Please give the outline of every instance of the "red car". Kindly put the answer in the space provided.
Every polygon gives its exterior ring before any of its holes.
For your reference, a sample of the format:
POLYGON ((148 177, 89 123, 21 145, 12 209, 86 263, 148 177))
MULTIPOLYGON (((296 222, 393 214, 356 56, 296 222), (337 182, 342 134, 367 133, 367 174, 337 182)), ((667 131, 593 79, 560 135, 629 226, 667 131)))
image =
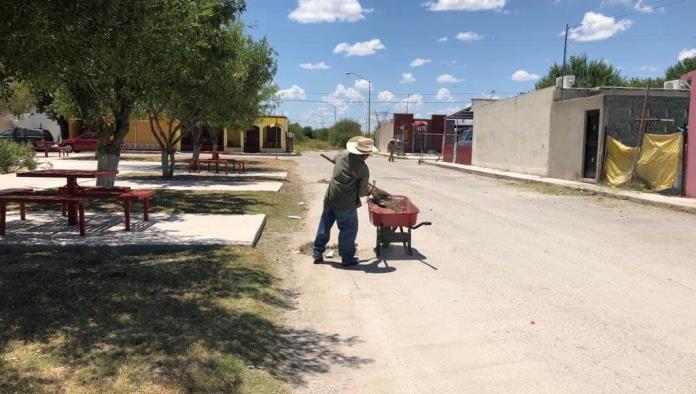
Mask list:
MULTIPOLYGON (((64 139, 57 145, 61 147, 66 147, 70 152, 89 151, 96 151, 98 142, 98 137, 97 133, 91 132, 87 132, 77 137, 72 138, 64 139)), ((126 149, 126 144, 127 143, 123 142, 122 149, 126 149)))
POLYGON ((58 144, 61 147, 66 147, 68 151, 72 152, 87 151, 96 151, 97 146, 98 142, 98 137, 96 133, 91 132, 87 132, 77 137, 72 138, 64 139, 58 144))

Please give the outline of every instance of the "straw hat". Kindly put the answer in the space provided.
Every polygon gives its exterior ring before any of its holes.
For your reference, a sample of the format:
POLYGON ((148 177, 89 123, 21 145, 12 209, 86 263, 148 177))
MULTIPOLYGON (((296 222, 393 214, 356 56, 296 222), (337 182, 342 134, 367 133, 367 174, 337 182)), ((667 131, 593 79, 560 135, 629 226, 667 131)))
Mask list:
POLYGON ((378 152, 378 149, 374 145, 374 141, 370 138, 365 137, 361 136, 357 136, 352 138, 347 142, 346 147, 349 153, 358 155, 362 155, 374 153, 378 152))

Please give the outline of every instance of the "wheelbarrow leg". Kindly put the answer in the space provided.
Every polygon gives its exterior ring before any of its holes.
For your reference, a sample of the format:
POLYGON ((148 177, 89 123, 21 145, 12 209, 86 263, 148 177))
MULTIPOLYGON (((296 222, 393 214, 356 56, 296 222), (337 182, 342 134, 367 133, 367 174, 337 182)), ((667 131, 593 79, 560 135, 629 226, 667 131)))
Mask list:
POLYGON ((378 257, 378 259, 381 255, 381 251, 380 232, 380 227, 377 227, 376 230, 376 245, 375 249, 376 257, 378 257))
POLYGON ((408 234, 407 251, 406 249, 407 255, 412 256, 413 254, 411 240, 411 228, 408 229, 408 234))

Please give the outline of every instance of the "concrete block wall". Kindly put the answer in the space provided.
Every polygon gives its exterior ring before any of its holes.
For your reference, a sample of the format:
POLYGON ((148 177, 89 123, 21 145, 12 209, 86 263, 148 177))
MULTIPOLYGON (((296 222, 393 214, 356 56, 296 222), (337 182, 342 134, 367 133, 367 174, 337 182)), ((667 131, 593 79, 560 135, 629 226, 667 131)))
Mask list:
POLYGON ((557 88, 548 88, 512 98, 480 105, 475 108, 473 152, 472 165, 542 176, 549 176, 549 153, 551 122, 551 108, 557 88))

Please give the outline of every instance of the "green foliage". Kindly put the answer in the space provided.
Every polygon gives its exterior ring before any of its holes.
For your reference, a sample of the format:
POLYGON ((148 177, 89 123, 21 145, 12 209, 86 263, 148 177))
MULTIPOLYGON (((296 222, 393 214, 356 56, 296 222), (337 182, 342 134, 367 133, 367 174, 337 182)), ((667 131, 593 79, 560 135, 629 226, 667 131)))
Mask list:
POLYGON ((18 120, 21 115, 26 113, 33 109, 36 104, 36 98, 32 93, 30 87, 27 83, 18 81, 9 81, 0 100, 0 112, 5 112, 13 114, 18 120))
POLYGON ((696 70, 696 57, 690 57, 692 58, 687 58, 668 68, 667 68, 665 76, 666 80, 673 80, 680 79, 682 75, 683 75, 691 71, 696 70))
POLYGON ((29 144, 21 144, 8 140, 1 139, 0 142, 0 173, 4 173, 4 174, 24 168, 31 170, 35 169, 37 165, 34 157, 34 153, 29 144))
POLYGON ((362 135, 361 127, 359 123, 353 120, 343 119, 338 122, 331 127, 328 132, 328 140, 331 145, 338 147, 343 147, 351 137, 362 135))
POLYGON ((329 129, 325 128, 322 128, 314 130, 313 135, 314 135, 314 139, 326 141, 330 140, 329 139, 329 129))
POLYGON ((294 135, 294 142, 296 143, 300 143, 304 141, 305 140, 302 126, 298 123, 290 123, 288 127, 288 131, 294 135))
POLYGON ((649 85, 652 88, 663 88, 665 80, 664 78, 647 78, 633 77, 627 81, 625 85, 626 87, 645 88, 649 85))
POLYGON ((314 134, 314 132, 311 126, 307 126, 303 127, 303 136, 312 139, 316 138, 314 134))
POLYGON ((575 75, 578 88, 589 88, 601 86, 624 86, 626 81, 618 69, 611 65, 606 63, 603 59, 592 60, 590 61, 587 54, 576 56, 571 56, 567 66, 567 72, 563 73, 563 66, 555 63, 550 68, 546 75, 539 80, 535 86, 536 90, 554 86, 556 79, 564 75, 575 75))

